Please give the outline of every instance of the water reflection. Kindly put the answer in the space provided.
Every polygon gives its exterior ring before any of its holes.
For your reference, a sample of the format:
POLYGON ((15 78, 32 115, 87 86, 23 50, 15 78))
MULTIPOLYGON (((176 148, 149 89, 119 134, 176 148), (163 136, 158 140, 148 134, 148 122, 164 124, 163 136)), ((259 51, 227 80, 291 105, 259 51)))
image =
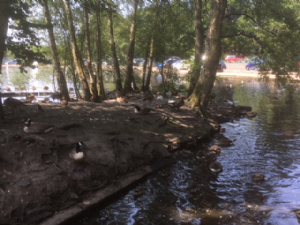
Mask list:
MULTIPOLYGON (((230 78, 216 85, 214 90, 217 95, 216 101, 223 101, 224 97, 236 101, 241 105, 251 106, 258 116, 252 119, 242 118, 238 121, 233 121, 240 126, 223 125, 226 130, 225 135, 231 140, 236 139, 234 145, 223 148, 218 160, 223 166, 223 172, 217 175, 211 173, 206 164, 202 163, 195 157, 186 158, 169 168, 170 176, 163 178, 159 172, 151 176, 142 184, 146 189, 146 194, 134 199, 133 189, 112 203, 87 214, 80 220, 71 224, 182 224, 203 224, 210 225, 223 224, 299 224, 295 212, 300 209, 300 198, 298 194, 300 187, 300 149, 298 133, 299 121, 299 93, 296 88, 290 89, 276 86, 272 84, 262 84, 253 79, 238 79, 230 78), (265 174, 265 182, 253 181, 252 176, 257 173, 265 174), (284 132, 294 132, 287 138, 284 132)), ((212 140, 207 147, 213 145, 217 140, 212 140)))

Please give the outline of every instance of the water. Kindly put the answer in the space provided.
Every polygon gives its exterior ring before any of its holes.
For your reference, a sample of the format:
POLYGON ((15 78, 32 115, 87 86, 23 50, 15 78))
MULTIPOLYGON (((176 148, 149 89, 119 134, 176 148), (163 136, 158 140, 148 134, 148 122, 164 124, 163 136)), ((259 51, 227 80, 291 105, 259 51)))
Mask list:
MULTIPOLYGON (((226 128, 225 136, 236 140, 232 146, 222 148, 222 152, 217 160, 224 166, 223 171, 218 175, 211 174, 207 167, 192 155, 183 159, 169 168, 170 176, 162 177, 160 171, 152 175, 145 181, 140 184, 146 189, 145 194, 139 197, 133 197, 134 190, 125 193, 116 200, 88 213, 72 224, 77 225, 92 224, 142 224, 146 225, 167 224, 188 224, 192 225, 203 224, 209 225, 222 224, 267 224, 282 224, 287 225, 299 224, 295 212, 300 209, 300 197, 299 193, 300 187, 300 141, 298 136, 290 137, 282 135, 285 131, 298 131, 300 114, 299 109, 300 95, 297 83, 291 92, 289 88, 276 87, 272 84, 264 85, 252 79, 245 80, 230 78, 223 81, 221 85, 216 85, 215 91, 218 95, 226 93, 241 105, 253 106, 253 111, 259 113, 257 117, 250 119, 243 118, 234 122, 240 126, 221 125, 226 128), (265 174, 265 182, 254 182, 251 177, 257 173, 265 174)), ((213 145, 217 140, 213 140, 206 147, 213 145)))

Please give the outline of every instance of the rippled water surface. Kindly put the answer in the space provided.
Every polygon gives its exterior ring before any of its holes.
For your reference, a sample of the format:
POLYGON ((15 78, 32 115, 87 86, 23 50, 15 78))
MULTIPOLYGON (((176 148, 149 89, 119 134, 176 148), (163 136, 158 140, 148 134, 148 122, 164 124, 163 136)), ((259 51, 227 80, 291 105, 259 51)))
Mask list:
MULTIPOLYGON (((223 171, 217 175, 211 173, 206 165, 200 162, 195 156, 196 151, 184 152, 182 160, 168 168, 171 176, 163 177, 159 171, 140 184, 147 190, 143 196, 133 197, 134 189, 124 194, 120 198, 105 206, 88 213, 75 224, 143 224, 147 225, 166 224, 189 224, 193 225, 200 224, 231 224, 281 224, 288 225, 299 224, 294 211, 300 210, 300 142, 297 134, 293 137, 287 135, 299 130, 299 111, 300 93, 296 84, 293 88, 276 87, 272 84, 263 85, 252 79, 236 79, 230 78, 215 86, 217 96, 227 96, 235 101, 239 101, 240 105, 252 106, 254 111, 258 113, 257 117, 251 119, 243 118, 233 124, 222 124, 226 129, 225 136, 235 141, 231 147, 222 147, 222 151, 217 160, 223 165, 223 171), (254 182, 251 177, 257 173, 265 174, 265 182, 254 182)), ((209 147, 215 143, 217 139, 213 139, 205 148, 209 147)))

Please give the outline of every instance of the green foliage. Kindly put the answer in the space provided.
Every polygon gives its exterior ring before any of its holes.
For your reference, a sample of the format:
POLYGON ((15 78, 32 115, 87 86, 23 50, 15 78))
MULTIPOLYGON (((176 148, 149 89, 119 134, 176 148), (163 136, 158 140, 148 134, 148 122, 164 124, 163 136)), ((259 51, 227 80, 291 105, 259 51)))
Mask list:
POLYGON ((51 83, 53 78, 52 78, 51 74, 53 73, 53 68, 51 67, 42 67, 42 69, 41 67, 35 77, 36 79, 37 80, 42 81, 47 83, 51 83))
MULTIPOLYGON (((180 76, 178 74, 175 69, 169 68, 164 72, 165 80, 165 91, 167 92, 171 92, 177 90, 178 90, 181 92, 185 92, 186 90, 186 88, 183 82, 184 79, 180 76)), ((159 92, 163 92, 163 85, 161 82, 157 88, 159 92)))
POLYGON ((10 81, 13 85, 13 86, 17 88, 19 87, 23 87, 23 88, 29 84, 29 81, 31 77, 29 73, 20 72, 19 70, 12 70, 8 73, 10 73, 10 81))

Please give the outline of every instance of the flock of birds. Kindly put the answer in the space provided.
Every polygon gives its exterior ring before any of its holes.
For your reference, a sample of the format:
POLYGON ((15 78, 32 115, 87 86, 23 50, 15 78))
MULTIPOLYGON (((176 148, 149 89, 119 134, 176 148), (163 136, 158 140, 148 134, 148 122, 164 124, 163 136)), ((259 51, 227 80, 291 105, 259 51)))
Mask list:
MULTIPOLYGON (((59 127, 49 124, 42 122, 34 122, 30 119, 32 118, 28 118, 23 121, 24 125, 23 132, 30 134, 43 134, 51 132, 54 129, 58 129, 67 130, 71 128, 80 127, 80 124, 74 123, 59 127)), ((26 104, 36 102, 35 94, 30 94, 26 96, 26 101, 22 101, 14 98, 13 97, 9 97, 4 100, 4 105, 9 108, 12 109, 13 113, 21 106, 29 106, 26 104)), ((69 155, 75 162, 82 162, 86 157, 86 153, 85 148, 86 150, 87 145, 81 141, 74 143, 71 145, 73 146, 69 155)), ((142 106, 136 104, 132 104, 134 107, 134 113, 141 115, 146 115, 150 113, 150 112, 155 109, 142 106)), ((179 110, 184 104, 184 97, 181 96, 178 101, 172 101, 167 103, 170 108, 179 110)), ((63 98, 59 92, 56 92, 50 95, 54 102, 56 99, 60 100, 60 104, 63 106, 67 106, 68 102, 63 98)), ((121 103, 127 103, 126 96, 124 92, 116 92, 117 101, 121 103)), ((143 101, 148 101, 150 105, 155 98, 151 92, 146 92, 143 97, 143 101)), ((37 103, 36 105, 39 112, 44 113, 44 109, 41 105, 37 103)), ((45 102, 49 101, 49 98, 45 98, 45 102)), ((161 105, 156 105, 157 108, 162 107, 161 105)), ((160 98, 160 94, 158 98, 160 98)))

